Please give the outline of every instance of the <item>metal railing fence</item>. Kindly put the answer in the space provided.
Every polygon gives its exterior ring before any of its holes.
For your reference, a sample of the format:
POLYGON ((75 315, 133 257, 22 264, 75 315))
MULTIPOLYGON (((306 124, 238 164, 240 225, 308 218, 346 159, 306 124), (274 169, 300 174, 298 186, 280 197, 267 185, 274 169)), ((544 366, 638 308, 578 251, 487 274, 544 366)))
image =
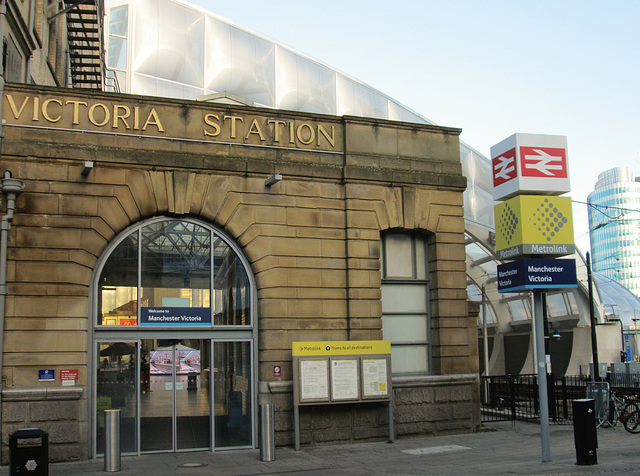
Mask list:
MULTIPOLYGON (((534 420, 539 418, 538 378, 534 373, 523 375, 509 375, 482 377, 480 381, 482 418, 482 422, 520 420, 534 420)), ((549 416, 552 421, 561 423, 565 422, 569 423, 573 421, 572 406, 572 400, 586 398, 587 392, 587 385, 591 381, 589 376, 566 376, 558 377, 551 374, 548 377, 548 386, 549 416)), ((607 377, 611 390, 618 395, 634 396, 640 401, 640 374, 621 374, 609 373, 607 377)))

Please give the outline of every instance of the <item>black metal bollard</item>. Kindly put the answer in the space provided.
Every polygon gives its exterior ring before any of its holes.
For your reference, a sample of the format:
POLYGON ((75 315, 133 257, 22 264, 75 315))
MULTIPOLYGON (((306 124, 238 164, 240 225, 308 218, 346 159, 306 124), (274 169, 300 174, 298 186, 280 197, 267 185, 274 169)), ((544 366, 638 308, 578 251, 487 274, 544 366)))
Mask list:
POLYGON ((597 431, 595 413, 595 401, 592 399, 578 399, 573 401, 573 412, 574 434, 577 462, 578 465, 593 465, 597 464, 597 431))

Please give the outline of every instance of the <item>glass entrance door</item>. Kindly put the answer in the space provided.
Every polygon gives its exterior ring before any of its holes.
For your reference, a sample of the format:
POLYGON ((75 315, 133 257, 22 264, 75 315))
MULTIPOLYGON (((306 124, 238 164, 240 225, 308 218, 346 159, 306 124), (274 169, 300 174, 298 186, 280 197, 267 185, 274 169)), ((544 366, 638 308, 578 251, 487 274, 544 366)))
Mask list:
POLYGON ((140 429, 140 448, 142 452, 173 451, 211 448, 211 439, 209 365, 210 360, 209 341, 201 339, 162 340, 149 339, 141 341, 140 429))
POLYGON ((211 447, 210 392, 209 340, 187 340, 187 346, 181 345, 175 345, 176 365, 175 403, 176 413, 176 450, 205 449, 211 447))
POLYGON ((105 451, 105 410, 120 410, 120 449, 122 453, 137 453, 136 408, 136 368, 137 342, 132 341, 126 342, 108 341, 110 342, 98 342, 96 348, 97 352, 96 393, 95 407, 96 411, 96 454, 102 455, 105 451))

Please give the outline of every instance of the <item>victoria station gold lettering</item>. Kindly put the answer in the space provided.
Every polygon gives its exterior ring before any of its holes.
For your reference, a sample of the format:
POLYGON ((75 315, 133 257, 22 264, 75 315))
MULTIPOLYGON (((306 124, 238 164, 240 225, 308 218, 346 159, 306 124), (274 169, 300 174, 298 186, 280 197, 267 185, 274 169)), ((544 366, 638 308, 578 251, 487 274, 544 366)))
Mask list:
MULTIPOLYGON (((287 142, 294 145, 296 140, 305 145, 310 145, 317 139, 316 146, 321 146, 321 136, 331 147, 335 147, 335 129, 333 125, 327 130, 321 124, 314 125, 305 122, 297 125, 293 122, 269 119, 266 123, 267 130, 271 135, 275 143, 287 142), (282 136, 288 133, 288 139, 282 136)), ((209 113, 204 116, 205 125, 203 132, 205 137, 218 137, 222 132, 224 127, 228 127, 230 139, 237 139, 239 135, 246 140, 254 136, 264 143, 266 140, 264 126, 254 117, 249 126, 243 129, 244 133, 239 132, 244 124, 244 118, 240 116, 224 115, 209 113)))
MULTIPOLYGON (((101 127, 111 123, 111 127, 115 129, 119 128, 121 124, 127 129, 146 131, 149 126, 155 126, 160 133, 165 131, 154 107, 147 115, 144 124, 140 128, 140 109, 137 105, 133 109, 133 115, 130 107, 126 105, 115 104, 111 107, 101 103, 96 103, 89 106, 88 102, 68 100, 63 103, 60 99, 51 98, 41 102, 39 97, 34 97, 32 107, 32 121, 36 122, 40 120, 40 114, 47 122, 55 123, 61 120, 65 112, 70 108, 72 112, 72 124, 78 125, 81 112, 86 110, 87 118, 94 126, 101 127)), ((15 119, 19 119, 27 107, 30 97, 26 95, 19 107, 12 95, 6 94, 7 100, 15 119)))
MULTIPOLYGON (((5 94, 12 115, 16 121, 20 119, 35 122, 45 121, 50 124, 55 124, 61 121, 75 125, 88 122, 98 128, 109 127, 114 130, 153 131, 164 134, 165 128, 156 107, 147 108, 115 103, 111 104, 70 99, 49 98, 45 99, 38 96, 26 96, 17 99, 11 94, 5 94)), ((335 148, 335 126, 325 126, 315 123, 290 121, 278 119, 247 118, 246 116, 212 113, 206 113, 203 117, 203 126, 200 133, 203 137, 213 139, 250 140, 262 142, 271 142, 277 145, 292 145, 299 144, 311 146, 335 148)))

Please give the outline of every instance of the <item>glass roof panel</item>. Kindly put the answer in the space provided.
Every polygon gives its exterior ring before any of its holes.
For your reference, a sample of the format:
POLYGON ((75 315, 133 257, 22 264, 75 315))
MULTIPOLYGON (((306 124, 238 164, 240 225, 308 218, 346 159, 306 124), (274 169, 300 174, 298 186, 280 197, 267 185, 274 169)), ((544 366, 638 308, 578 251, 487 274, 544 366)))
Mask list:
POLYGON ((338 74, 337 79, 337 93, 338 115, 349 115, 380 118, 388 118, 388 100, 364 85, 338 74))
POLYGON ((134 58, 133 71, 197 87, 202 91, 204 84, 204 14, 185 7, 170 0, 138 0, 136 12, 136 26, 134 30, 134 58))
POLYGON ((471 284, 467 285, 467 290, 468 298, 472 301, 477 302, 481 302, 482 300, 482 295, 481 291, 475 284, 471 283, 471 284))
POLYGON ((480 265, 481 268, 490 276, 497 276, 497 263, 494 261, 490 261, 480 265))
POLYGON ((593 275, 595 283, 599 290, 606 314, 611 315, 613 314, 615 318, 619 318, 622 323, 624 329, 636 328, 636 322, 640 324, 640 300, 632 293, 627 289, 618 283, 594 271, 593 275))
POLYGON ((325 66, 280 47, 278 51, 277 80, 277 108, 316 113, 336 114, 336 73, 325 66))
POLYGON ((465 248, 466 254, 470 257, 475 261, 489 256, 489 253, 480 246, 476 242, 472 242, 467 244, 465 248))
POLYGON ((568 315, 567 307, 562 293, 557 293, 555 294, 547 294, 546 300, 548 312, 549 317, 563 317, 568 315))
POLYGON ((514 301, 510 301, 507 303, 512 315, 513 321, 522 321, 530 319, 530 315, 527 307, 524 301, 520 300, 516 300, 514 301))
POLYGON ((269 107, 275 107, 275 54, 276 46, 272 43, 212 17, 207 15, 207 33, 205 47, 207 54, 205 59, 206 75, 206 85, 208 90, 219 92, 223 91, 269 107))

